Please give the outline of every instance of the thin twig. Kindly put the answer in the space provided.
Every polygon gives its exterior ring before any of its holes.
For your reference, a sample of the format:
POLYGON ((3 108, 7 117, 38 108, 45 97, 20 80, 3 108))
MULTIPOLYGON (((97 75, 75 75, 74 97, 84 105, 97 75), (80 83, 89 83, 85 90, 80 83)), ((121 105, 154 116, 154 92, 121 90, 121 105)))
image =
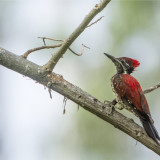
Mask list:
POLYGON ((87 27, 90 27, 102 19, 104 16, 101 17, 94 22, 88 25, 87 27))
MULTIPOLYGON (((84 52, 84 48, 86 48, 90 49, 90 48, 83 44, 82 45, 81 53, 79 54, 74 51, 72 51, 74 50, 69 47, 68 49, 74 54, 78 56, 81 56, 84 52)), ((43 40, 48 39, 46 40, 58 41, 63 42, 65 41, 60 39, 56 39, 45 37, 37 37, 43 39, 43 40)))
POLYGON ((78 56, 82 56, 82 55, 84 52, 84 48, 86 48, 91 49, 83 44, 82 45, 81 53, 79 54, 74 51, 69 47, 68 49, 74 54, 78 56))
POLYGON ((64 42, 64 40, 56 39, 45 37, 37 37, 44 40, 46 40, 44 39, 50 40, 62 42, 64 42))
POLYGON ((143 91, 145 95, 146 94, 150 92, 153 91, 158 88, 160 87, 160 83, 158 83, 158 84, 147 89, 143 91))
MULTIPOLYGON (((46 43, 44 38, 42 38, 44 44, 46 47, 46 43)), ((39 36, 38 38, 40 38, 39 36)))
POLYGON ((22 56, 23 58, 27 58, 30 53, 43 49, 47 49, 60 47, 62 44, 61 42, 60 44, 49 46, 43 46, 31 49, 25 52, 22 56))

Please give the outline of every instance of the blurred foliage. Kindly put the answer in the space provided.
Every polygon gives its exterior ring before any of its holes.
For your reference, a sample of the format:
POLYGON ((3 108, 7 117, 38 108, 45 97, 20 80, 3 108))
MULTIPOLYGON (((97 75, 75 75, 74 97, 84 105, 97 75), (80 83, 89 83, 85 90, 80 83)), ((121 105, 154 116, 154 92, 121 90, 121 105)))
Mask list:
POLYGON ((155 6, 156 6, 155 2, 147 1, 127 1, 121 2, 119 1, 117 5, 119 4, 119 9, 118 7, 115 15, 114 13, 113 19, 113 23, 110 23, 110 30, 113 34, 114 38, 114 42, 113 44, 117 46, 118 45, 122 43, 123 43, 124 39, 131 35, 136 33, 144 29, 148 26, 152 25, 154 17, 155 11, 155 6))

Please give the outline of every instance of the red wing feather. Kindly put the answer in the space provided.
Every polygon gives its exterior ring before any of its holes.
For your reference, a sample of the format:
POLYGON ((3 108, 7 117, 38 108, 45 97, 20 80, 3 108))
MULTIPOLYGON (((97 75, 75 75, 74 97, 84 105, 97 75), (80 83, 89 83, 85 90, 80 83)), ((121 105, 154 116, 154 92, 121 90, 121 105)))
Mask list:
POLYGON ((116 90, 122 98, 124 98, 130 102, 132 104, 141 112, 143 112, 147 114, 150 114, 149 107, 140 85, 138 81, 133 77, 130 75, 124 74, 120 74, 122 75, 116 75, 119 77, 116 77, 114 82, 117 85, 114 85, 114 86, 116 90))

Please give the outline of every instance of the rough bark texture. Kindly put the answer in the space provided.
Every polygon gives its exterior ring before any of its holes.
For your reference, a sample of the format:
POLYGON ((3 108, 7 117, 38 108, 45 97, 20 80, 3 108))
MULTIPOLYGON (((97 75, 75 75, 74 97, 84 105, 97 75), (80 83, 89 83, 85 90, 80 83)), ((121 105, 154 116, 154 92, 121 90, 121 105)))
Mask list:
POLYGON ((0 64, 23 75, 27 76, 36 81, 68 98, 82 107, 102 119, 111 124, 125 133, 132 137, 152 150, 156 153, 160 155, 160 146, 157 145, 152 139, 147 136, 142 127, 141 127, 133 121, 133 120, 126 117, 118 112, 114 110, 113 110, 111 114, 108 114, 110 109, 110 107, 101 102, 95 98, 78 87, 70 83, 64 79, 63 78, 63 77, 59 75, 54 73, 48 74, 41 72, 42 68, 42 67, 34 63, 27 60, 20 56, 18 56, 4 49, 0 48, 0 64))

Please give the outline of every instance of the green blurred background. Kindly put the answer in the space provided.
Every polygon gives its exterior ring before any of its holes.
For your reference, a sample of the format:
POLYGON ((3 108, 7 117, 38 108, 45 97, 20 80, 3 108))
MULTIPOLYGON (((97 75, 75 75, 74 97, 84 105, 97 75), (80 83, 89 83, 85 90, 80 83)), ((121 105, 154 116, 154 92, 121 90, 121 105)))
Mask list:
MULTIPOLYGON (((0 126, 0 159, 5 160, 73 160, 86 160, 90 159, 95 160, 128 160, 157 159, 159 156, 130 137, 107 123, 81 108, 78 111, 78 106, 72 102, 68 100, 66 107, 66 114, 63 116, 63 97, 57 93, 53 92, 53 100, 50 99, 47 89, 31 80, 1 66, 0 67, 0 107, 1 111, 0 126)), ((125 56, 134 58, 139 60, 141 65, 133 75, 138 79, 144 89, 148 88, 156 84, 160 81, 160 56, 159 52, 160 48, 160 1, 120 0, 112 0, 109 4, 93 21, 104 15, 104 18, 96 24, 86 29, 71 46, 74 51, 80 52, 82 43, 92 49, 85 49, 84 54, 80 57, 74 55, 68 51, 56 66, 55 72, 62 75, 65 79, 81 88, 102 101, 107 100, 115 99, 110 86, 110 79, 116 72, 113 64, 102 54, 106 52, 117 57, 125 56)), ((10 51, 19 55, 23 54, 28 49, 43 45, 42 40, 36 38, 42 36, 58 39, 66 39, 81 22, 85 16, 98 1, 94 0, 81 1, 75 0, 30 0, 26 1, 22 0, 0 0, 0 46, 10 51)), ((157 130, 160 132, 160 117, 159 101, 160 89, 146 95, 157 130)), ((41 65, 45 64, 56 50, 50 49, 32 53, 29 57, 30 60, 41 65)), ((138 119, 126 111, 120 111, 125 115, 133 118, 136 122, 140 124, 138 119)), ((47 44, 53 44, 56 42, 46 41, 47 44)))

